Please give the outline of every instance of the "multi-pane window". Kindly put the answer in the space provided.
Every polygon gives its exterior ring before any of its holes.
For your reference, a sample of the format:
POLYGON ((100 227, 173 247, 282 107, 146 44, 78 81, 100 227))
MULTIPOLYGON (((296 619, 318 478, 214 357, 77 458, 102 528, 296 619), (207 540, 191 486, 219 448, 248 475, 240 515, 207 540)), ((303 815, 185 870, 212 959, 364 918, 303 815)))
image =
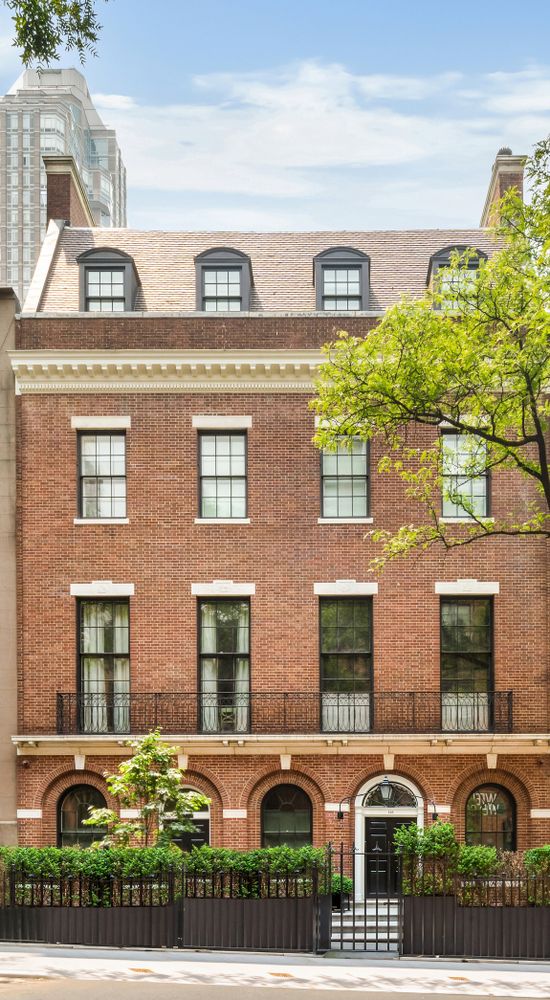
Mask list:
POLYGON ((322 272, 323 278, 322 309, 327 310, 348 311, 361 309, 361 269, 357 267, 344 267, 334 268, 324 267, 322 272))
POLYGON ((322 517, 341 518, 367 517, 368 512, 368 447, 366 442, 354 437, 351 441, 343 440, 335 450, 322 452, 322 517))
POLYGON ((492 665, 492 600, 485 598, 457 598, 441 599, 441 654, 442 727, 447 730, 470 731, 483 731, 489 728, 489 700, 492 665))
POLYGON ((440 266, 437 270, 437 290, 442 299, 437 301, 437 307, 447 311, 460 311, 472 296, 477 276, 478 265, 477 261, 469 267, 440 266))
POLYGON ((202 308, 206 311, 240 311, 242 307, 241 284, 241 275, 242 269, 238 267, 221 269, 204 267, 202 275, 203 281, 203 297, 202 308))
POLYGON ((81 730, 86 733, 129 732, 129 689, 130 671, 129 648, 129 601, 97 600, 82 600, 79 605, 79 640, 80 680, 79 721, 81 730))
POLYGON ((310 798, 302 789, 294 785, 286 784, 277 786, 269 791, 263 799, 261 810, 262 826, 262 847, 269 847, 287 846, 297 848, 309 845, 312 841, 312 807, 310 798))
POLYGON ((330 598, 321 598, 320 612, 321 679, 323 731, 358 732, 367 731, 370 727, 370 695, 372 688, 372 599, 367 597, 356 597, 330 598))
POLYGON ((248 600, 214 599, 199 601, 199 664, 200 686, 200 719, 202 732, 208 733, 223 732, 247 732, 249 727, 249 652, 250 610, 248 600))
POLYGON ((500 851, 514 851, 516 846, 515 825, 515 803, 508 791, 497 785, 484 785, 475 789, 470 795, 466 804, 465 840, 467 844, 491 846, 500 851))
POLYGON ((487 453, 485 443, 465 434, 443 433, 442 438, 442 513, 444 517, 485 517, 488 512, 487 468, 487 453))
POLYGON ((242 432, 204 432, 199 434, 200 459, 200 516, 206 518, 246 518, 246 433, 242 432))
POLYGON ((95 787, 86 785, 74 786, 64 793, 59 802, 58 813, 58 843, 61 848, 72 847, 82 848, 91 846, 91 844, 104 838, 107 832, 107 827, 91 827, 83 824, 89 817, 90 808, 107 808, 104 796, 95 787))
POLYGON ((81 433, 79 437, 79 448, 80 484, 79 495, 80 517, 85 518, 126 518, 126 500, 125 435, 121 433, 81 433))
POLYGON ((97 312, 123 312, 125 308, 125 292, 124 281, 125 273, 123 268, 113 268, 105 269, 85 268, 85 275, 86 288, 85 293, 85 310, 97 312))

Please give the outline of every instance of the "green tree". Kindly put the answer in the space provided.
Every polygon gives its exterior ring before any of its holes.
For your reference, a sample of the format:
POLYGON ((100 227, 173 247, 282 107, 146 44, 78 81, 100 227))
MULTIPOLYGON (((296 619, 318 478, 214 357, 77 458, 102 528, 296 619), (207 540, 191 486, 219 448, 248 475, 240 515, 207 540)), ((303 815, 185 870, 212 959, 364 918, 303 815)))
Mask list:
POLYGON ((453 255, 444 279, 418 299, 404 298, 387 312, 379 325, 362 339, 342 333, 337 341, 325 348, 327 363, 322 366, 313 407, 322 419, 315 440, 320 447, 331 449, 347 438, 374 439, 381 452, 377 471, 392 473, 400 479, 407 496, 419 504, 418 523, 403 524, 397 531, 379 530, 370 534, 383 546, 371 565, 374 569, 399 556, 440 543, 448 549, 500 535, 550 538, 550 395, 550 137, 538 143, 525 168, 531 183, 531 200, 524 204, 516 190, 509 190, 499 202, 495 230, 497 248, 489 260, 478 259, 474 248, 453 255), (489 469, 493 477, 493 491, 497 492, 499 475, 516 471, 534 486, 533 500, 525 504, 518 489, 518 501, 497 521, 480 516, 468 492, 468 481, 489 469), (462 477, 446 477, 443 427, 463 435, 462 477), (446 524, 440 518, 442 494, 464 512, 467 524, 446 524), (420 425, 434 429, 422 435, 420 425))
POLYGON ((1 0, 11 13, 15 29, 14 46, 20 49, 21 60, 26 67, 36 62, 40 65, 46 65, 59 59, 60 49, 77 52, 81 63, 85 63, 86 54, 96 55, 95 47, 101 27, 95 8, 95 0, 1 0))
POLYGON ((106 837, 100 842, 101 846, 128 846, 131 842, 144 846, 163 846, 183 832, 195 830, 190 814, 209 805, 209 799, 200 793, 182 790, 183 770, 173 764, 178 749, 163 742, 158 729, 138 740, 126 744, 134 750, 133 756, 119 764, 118 773, 105 776, 109 791, 123 809, 136 809, 138 814, 135 819, 121 819, 113 810, 105 808, 90 809, 90 818, 84 821, 86 825, 106 828, 106 837))

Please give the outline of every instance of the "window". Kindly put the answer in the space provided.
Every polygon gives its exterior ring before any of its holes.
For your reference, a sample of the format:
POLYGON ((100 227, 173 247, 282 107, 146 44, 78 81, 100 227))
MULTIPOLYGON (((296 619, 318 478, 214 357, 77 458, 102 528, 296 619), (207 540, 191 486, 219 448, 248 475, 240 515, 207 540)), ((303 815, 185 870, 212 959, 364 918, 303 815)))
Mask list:
POLYGON ((107 248, 99 248, 81 254, 77 259, 80 269, 80 310, 88 312, 130 312, 134 310, 139 280, 133 259, 121 251, 107 248))
POLYGON ((58 843, 61 848, 72 847, 85 848, 90 846, 94 842, 102 839, 106 834, 106 828, 85 826, 83 821, 87 819, 91 808, 106 808, 107 804, 103 795, 93 786, 85 785, 73 786, 61 796, 58 806, 58 843))
POLYGON ((330 249, 318 255, 314 260, 314 282, 316 290, 316 310, 349 311, 366 309, 368 305, 369 271, 369 257, 361 251, 343 247, 330 249))
POLYGON ((246 432, 219 433, 201 432, 199 436, 200 468, 200 516, 204 518, 217 518, 222 519, 243 518, 247 517, 246 476, 246 432))
POLYGON ((497 785, 483 785, 474 790, 469 797, 466 804, 466 831, 465 840, 467 844, 492 846, 501 851, 514 851, 516 847, 516 823, 515 816, 516 812, 514 800, 508 791, 497 785))
POLYGON ((126 508, 125 433, 80 433, 79 438, 79 467, 80 471, 79 514, 81 518, 101 519, 126 518, 126 508))
POLYGON ((434 308, 449 311, 461 310, 463 303, 469 299, 475 280, 480 261, 488 259, 486 254, 479 250, 460 245, 443 248, 431 257, 428 270, 427 284, 431 286, 438 296, 434 303, 434 308), (455 254, 463 254, 468 250, 472 251, 474 255, 463 261, 460 265, 456 265, 452 259, 455 254))
POLYGON ((130 731, 129 692, 130 666, 129 653, 129 605, 127 600, 107 600, 103 601, 81 600, 79 604, 79 644, 80 678, 79 719, 80 730, 85 733, 125 733, 130 731))
POLYGON ((312 841, 312 807, 310 797, 300 788, 291 784, 282 784, 271 789, 264 797, 261 808, 262 830, 262 847, 269 847, 287 846, 297 848, 309 845, 312 841))
MULTIPOLYGON (((199 812, 190 813, 189 818, 193 822, 195 829, 192 831, 180 832, 174 839, 174 843, 183 851, 191 851, 194 847, 198 848, 202 846, 210 844, 210 810, 207 805, 199 812)), ((170 803, 168 803, 165 815, 166 826, 168 826, 169 821, 170 803)), ((196 790, 186 786, 183 791, 195 792, 196 790)))
POLYGON ((485 517, 488 513, 487 463, 487 452, 485 442, 465 434, 443 433, 442 438, 442 516, 447 517, 485 517))
POLYGON ((248 600, 213 599, 199 601, 199 658, 201 721, 201 730, 205 733, 230 732, 247 732, 249 728, 249 653, 250 609, 248 600))
POLYGON ((372 602, 370 598, 323 598, 320 602, 321 685, 322 695, 322 731, 339 732, 367 732, 370 728, 370 695, 372 688, 372 602))
POLYGON ((368 516, 368 447, 366 442, 357 437, 350 440, 343 440, 335 451, 324 451, 321 456, 322 472, 322 517, 333 518, 362 518, 368 516))
POLYGON ((196 274, 197 310, 212 312, 248 311, 250 307, 250 289, 253 282, 250 258, 239 251, 227 248, 218 248, 206 251, 195 258, 196 274))
POLYGON ((441 600, 441 664, 442 726, 443 730, 470 731, 488 731, 490 722, 490 708, 489 697, 492 669, 492 605, 489 598, 450 598, 441 600))

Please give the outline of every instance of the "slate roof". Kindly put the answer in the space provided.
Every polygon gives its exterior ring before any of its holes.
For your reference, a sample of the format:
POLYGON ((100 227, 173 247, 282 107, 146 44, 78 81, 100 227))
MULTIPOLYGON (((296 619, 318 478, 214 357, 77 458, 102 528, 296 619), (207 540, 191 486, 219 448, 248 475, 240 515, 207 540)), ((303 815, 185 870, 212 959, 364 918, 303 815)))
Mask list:
POLYGON ((250 255, 254 280, 250 304, 251 311, 282 313, 314 311, 313 259, 319 252, 334 247, 350 247, 365 252, 371 259, 369 310, 383 310, 405 294, 420 295, 425 288, 430 256, 445 247, 456 245, 475 247, 490 255, 496 249, 492 232, 482 229, 450 230, 302 232, 251 233, 241 232, 172 232, 64 227, 42 295, 39 311, 56 313, 77 312, 79 308, 79 270, 76 260, 79 254, 94 247, 108 247, 122 250, 134 258, 141 284, 136 305, 136 311, 164 313, 183 313, 196 311, 194 257, 205 250, 217 247, 230 247, 250 255))

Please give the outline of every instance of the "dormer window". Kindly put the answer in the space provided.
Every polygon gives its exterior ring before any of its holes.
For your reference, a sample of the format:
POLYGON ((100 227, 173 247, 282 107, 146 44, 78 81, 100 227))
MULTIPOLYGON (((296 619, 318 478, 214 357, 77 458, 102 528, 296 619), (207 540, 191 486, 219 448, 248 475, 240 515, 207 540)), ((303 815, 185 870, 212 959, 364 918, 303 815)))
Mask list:
POLYGON ((135 301, 139 280, 133 259, 123 252, 109 248, 101 248, 88 251, 80 255, 77 259, 80 269, 80 310, 86 312, 112 313, 117 312, 132 312, 135 307, 135 301))
POLYGON ((339 247, 324 251, 314 259, 314 282, 316 290, 316 310, 321 311, 356 311, 366 309, 368 305, 369 271, 369 257, 362 252, 351 248, 339 247))
POLYGON ((430 259, 427 279, 427 283, 439 297, 435 303, 435 308, 447 311, 461 310, 461 300, 468 299, 475 281, 480 261, 487 259, 486 254, 481 251, 459 245, 444 248, 433 255, 430 259), (471 255, 457 263, 453 260, 458 255, 463 255, 468 249, 471 255))
POLYGON ((248 311, 250 306, 250 289, 253 282, 250 258, 242 252, 228 248, 214 248, 195 257, 196 277, 197 310, 208 312, 225 312, 248 311))

